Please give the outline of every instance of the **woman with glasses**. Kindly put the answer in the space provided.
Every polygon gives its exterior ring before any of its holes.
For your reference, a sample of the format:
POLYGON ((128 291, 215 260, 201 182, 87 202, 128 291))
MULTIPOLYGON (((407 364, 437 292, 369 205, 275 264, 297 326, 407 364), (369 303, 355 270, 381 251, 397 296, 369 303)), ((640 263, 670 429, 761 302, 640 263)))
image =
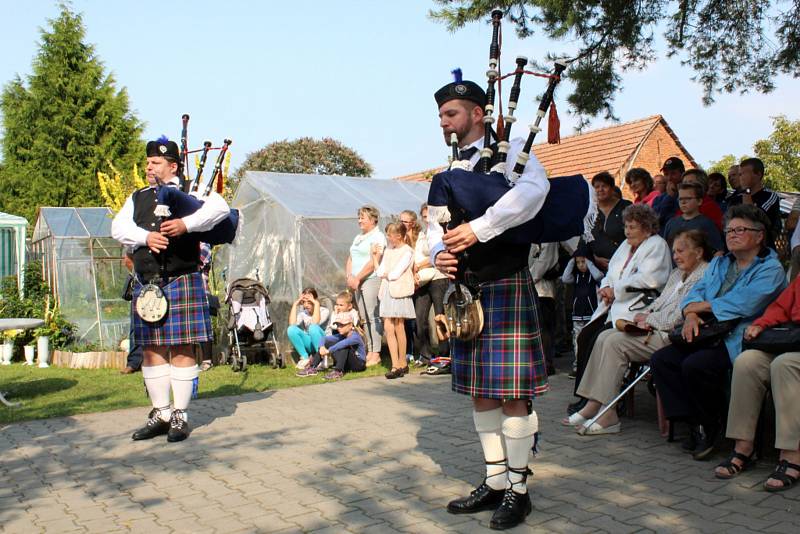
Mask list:
POLYGON ((725 233, 729 253, 713 259, 701 279, 692 289, 681 304, 684 321, 681 334, 687 345, 670 345, 653 354, 651 362, 655 384, 663 404, 665 415, 670 421, 681 420, 690 423, 693 432, 683 446, 697 460, 705 459, 713 452, 721 432, 723 419, 727 413, 726 386, 733 360, 742 352, 742 339, 745 329, 778 295, 785 285, 785 274, 775 252, 765 246, 770 222, 762 210, 752 205, 740 205, 729 208, 726 218, 725 233), (694 338, 699 334, 701 324, 714 319, 721 321, 738 320, 736 326, 718 343, 697 344, 694 338))

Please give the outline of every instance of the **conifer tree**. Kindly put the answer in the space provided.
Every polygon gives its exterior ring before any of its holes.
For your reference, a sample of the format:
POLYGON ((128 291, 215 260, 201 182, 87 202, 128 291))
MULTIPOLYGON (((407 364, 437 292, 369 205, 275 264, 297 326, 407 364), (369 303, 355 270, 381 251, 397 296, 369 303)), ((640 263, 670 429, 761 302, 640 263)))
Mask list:
POLYGON ((92 46, 84 42, 85 32, 81 17, 62 4, 59 16, 49 22, 49 28, 41 30, 40 49, 32 64, 32 72, 25 82, 18 76, 4 87, 0 98, 3 126, 2 150, 3 160, 0 194, 0 210, 25 216, 31 223, 39 206, 95 206, 104 205, 96 176, 108 159, 127 169, 144 154, 141 138, 142 126, 130 111, 127 91, 116 88, 113 76, 106 73, 92 46))

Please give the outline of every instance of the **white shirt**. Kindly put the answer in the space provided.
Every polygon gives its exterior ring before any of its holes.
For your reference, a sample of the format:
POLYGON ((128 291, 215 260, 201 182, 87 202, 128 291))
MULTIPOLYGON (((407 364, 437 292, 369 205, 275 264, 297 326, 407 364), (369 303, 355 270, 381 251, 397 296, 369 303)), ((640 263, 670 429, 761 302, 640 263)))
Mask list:
MULTIPOLYGON (((532 152, 523 172, 513 187, 499 199, 481 216, 468 223, 480 242, 486 242, 513 227, 518 226, 534 218, 543 205, 550 187, 546 172, 532 152)), ((431 263, 435 265, 435 256, 445 248, 442 242, 443 231, 442 227, 431 214, 431 207, 429 206, 428 228, 427 235, 430 251, 431 263)), ((521 137, 510 140, 505 177, 510 181, 514 165, 525 142, 521 137)), ((479 149, 469 161, 474 167, 480 159, 480 150, 483 146, 483 137, 460 149, 464 150, 474 146, 479 149)))
MULTIPOLYGON (((181 218, 188 232, 201 232, 210 230, 229 215, 230 210, 227 203, 222 196, 215 192, 204 198, 199 192, 192 192, 191 195, 204 201, 203 205, 194 213, 181 218)), ((133 218, 134 207, 131 194, 126 200, 123 206, 112 221, 112 237, 131 250, 145 246, 149 230, 137 226, 133 218)), ((179 177, 173 176, 165 185, 178 187, 180 182, 179 177)))

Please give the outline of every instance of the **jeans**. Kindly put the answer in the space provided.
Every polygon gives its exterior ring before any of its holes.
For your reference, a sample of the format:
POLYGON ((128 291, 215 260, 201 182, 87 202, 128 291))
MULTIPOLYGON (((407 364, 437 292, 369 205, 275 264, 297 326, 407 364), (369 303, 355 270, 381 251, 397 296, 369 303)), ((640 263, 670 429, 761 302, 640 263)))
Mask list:
POLYGON ((318 324, 311 324, 307 330, 304 330, 300 327, 296 325, 289 326, 287 330, 287 336, 292 345, 302 359, 308 358, 310 354, 316 353, 324 336, 324 332, 318 324))

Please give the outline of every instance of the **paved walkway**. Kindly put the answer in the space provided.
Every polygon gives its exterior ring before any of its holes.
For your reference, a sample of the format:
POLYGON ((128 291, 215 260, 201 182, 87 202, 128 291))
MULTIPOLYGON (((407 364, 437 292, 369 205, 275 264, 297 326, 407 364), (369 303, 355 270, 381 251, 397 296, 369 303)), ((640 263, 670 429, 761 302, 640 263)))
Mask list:
MULTIPOLYGON (((164 439, 133 443, 129 438, 132 429, 144 421, 146 408, 10 425, 0 430, 0 532, 18 532, 220 532, 488 532, 489 511, 473 516, 451 516, 443 510, 447 501, 466 492, 481 478, 479 445, 473 430, 468 399, 449 392, 449 377, 412 376, 401 380, 365 379, 195 402, 190 413, 195 429, 188 442, 168 445, 164 439)), ((536 472, 530 484, 535 510, 516 532, 682 532, 800 532, 800 488, 784 494, 768 494, 759 488, 773 464, 767 461, 728 484, 712 478, 712 463, 696 462, 660 437, 655 427, 653 402, 644 387, 639 389, 636 419, 623 419, 623 434, 611 437, 583 438, 558 425, 573 384, 560 374, 551 381, 554 390, 536 404, 543 430, 542 451, 532 464, 536 472)))

